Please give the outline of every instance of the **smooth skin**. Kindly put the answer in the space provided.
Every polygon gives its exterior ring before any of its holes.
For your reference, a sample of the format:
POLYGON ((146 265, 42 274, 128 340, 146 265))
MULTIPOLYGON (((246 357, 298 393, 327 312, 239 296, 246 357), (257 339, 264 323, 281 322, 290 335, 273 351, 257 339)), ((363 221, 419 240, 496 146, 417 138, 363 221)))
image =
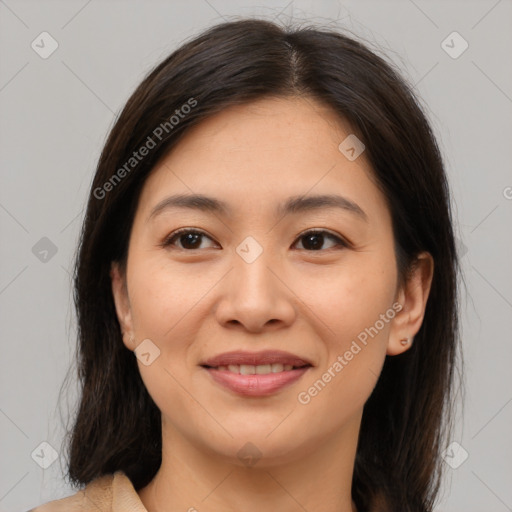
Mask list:
POLYGON ((421 327, 434 269, 431 255, 422 252, 417 266, 403 287, 399 289, 390 212, 384 197, 371 179, 371 170, 364 153, 350 162, 337 147, 351 133, 350 126, 324 105, 311 98, 265 98, 247 105, 231 107, 193 127, 173 150, 153 170, 143 188, 131 231, 126 274, 114 263, 111 271, 114 300, 126 347, 132 351, 146 338, 157 346, 161 354, 148 366, 137 360, 143 382, 162 414, 162 466, 152 481, 138 493, 148 512, 200 511, 209 512, 279 510, 283 512, 356 512, 351 496, 352 475, 363 407, 375 386, 386 356, 398 355, 411 347, 400 344, 402 338, 412 338, 421 327), (268 349, 284 350, 313 361, 313 366, 298 380, 268 397, 244 397, 218 385, 200 364, 212 356, 232 350, 260 351, 268 349), (365 329, 372 325, 398 302, 402 308, 307 405, 298 402, 298 394, 308 390, 365 329), (336 193, 357 204, 367 218, 347 209, 333 207, 276 215, 276 208, 291 196, 311 196, 336 193), (173 194, 205 194, 228 204, 230 214, 174 206, 150 215, 155 206, 173 194), (264 250, 251 264, 244 260, 235 249, 250 235, 264 250), (237 453, 250 441, 260 457, 252 466, 240 459, 237 453), (178 228, 193 228, 204 233, 191 244, 183 234, 164 244, 178 228), (311 242, 305 234, 312 229, 329 231, 311 242))

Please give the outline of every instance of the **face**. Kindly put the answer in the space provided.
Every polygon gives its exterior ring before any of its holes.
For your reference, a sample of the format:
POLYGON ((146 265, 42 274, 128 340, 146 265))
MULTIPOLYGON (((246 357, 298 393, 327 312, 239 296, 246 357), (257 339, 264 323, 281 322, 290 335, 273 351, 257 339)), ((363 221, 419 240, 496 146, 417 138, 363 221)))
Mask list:
POLYGON ((192 128, 173 151, 156 166, 144 185, 132 227, 125 274, 114 265, 112 274, 113 292, 126 346, 137 350, 139 370, 149 393, 161 411, 164 431, 178 442, 188 442, 237 463, 240 449, 248 442, 268 464, 295 459, 329 441, 335 442, 344 430, 358 427, 363 407, 378 379, 386 354, 394 355, 406 350, 399 339, 413 336, 420 327, 430 281, 429 273, 419 274, 410 287, 399 288, 390 213, 384 197, 372 180, 371 169, 363 153, 355 159, 350 159, 337 147, 352 133, 350 127, 326 107, 310 99, 265 99, 247 105, 232 107, 192 128), (205 195, 213 201, 171 202, 171 196, 205 195), (212 358, 234 352, 230 357, 211 362, 212 358))

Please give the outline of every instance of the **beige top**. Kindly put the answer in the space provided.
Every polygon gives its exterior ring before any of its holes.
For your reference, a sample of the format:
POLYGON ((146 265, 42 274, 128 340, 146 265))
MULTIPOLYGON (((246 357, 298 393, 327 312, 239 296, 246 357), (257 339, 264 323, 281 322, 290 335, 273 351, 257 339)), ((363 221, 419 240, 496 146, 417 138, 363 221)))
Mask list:
POLYGON ((68 497, 49 502, 28 512, 148 512, 144 506, 128 477, 123 472, 119 471, 111 475, 107 475, 96 479, 89 484, 82 490, 68 497))

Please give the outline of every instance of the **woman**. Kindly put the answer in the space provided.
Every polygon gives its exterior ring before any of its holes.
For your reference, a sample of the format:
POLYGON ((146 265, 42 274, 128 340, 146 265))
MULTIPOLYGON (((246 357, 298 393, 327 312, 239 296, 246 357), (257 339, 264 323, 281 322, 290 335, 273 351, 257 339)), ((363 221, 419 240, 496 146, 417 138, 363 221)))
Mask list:
POLYGON ((69 446, 69 476, 72 483, 86 487, 72 496, 34 509, 38 512, 84 510, 168 512, 178 510, 259 510, 265 505, 281 511, 361 512, 366 511, 432 511, 442 480, 441 453, 451 429, 454 366, 457 350, 457 263, 447 182, 440 153, 430 127, 411 90, 390 64, 350 37, 318 28, 284 29, 264 20, 247 19, 215 26, 179 48, 152 71, 127 102, 104 147, 92 185, 76 264, 75 295, 79 328, 79 372, 83 391, 69 446))

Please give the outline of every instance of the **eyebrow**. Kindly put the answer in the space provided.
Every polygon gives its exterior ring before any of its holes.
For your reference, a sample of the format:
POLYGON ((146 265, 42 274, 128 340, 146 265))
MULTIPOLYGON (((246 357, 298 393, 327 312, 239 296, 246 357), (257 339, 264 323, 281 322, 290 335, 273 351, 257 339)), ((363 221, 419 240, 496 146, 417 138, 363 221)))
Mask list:
MULTIPOLYGON (((279 216, 327 208, 338 208, 353 214, 368 223, 368 218, 366 214, 358 204, 347 198, 339 195, 331 194, 323 194, 325 195, 307 196, 293 196, 287 199, 285 202, 278 205, 275 211, 276 216, 279 216)), ((231 207, 226 203, 215 198, 200 194, 178 194, 167 197, 156 205, 152 210, 147 219, 148 221, 166 210, 174 208, 183 208, 197 210, 227 216, 231 215, 233 211, 231 207)))

